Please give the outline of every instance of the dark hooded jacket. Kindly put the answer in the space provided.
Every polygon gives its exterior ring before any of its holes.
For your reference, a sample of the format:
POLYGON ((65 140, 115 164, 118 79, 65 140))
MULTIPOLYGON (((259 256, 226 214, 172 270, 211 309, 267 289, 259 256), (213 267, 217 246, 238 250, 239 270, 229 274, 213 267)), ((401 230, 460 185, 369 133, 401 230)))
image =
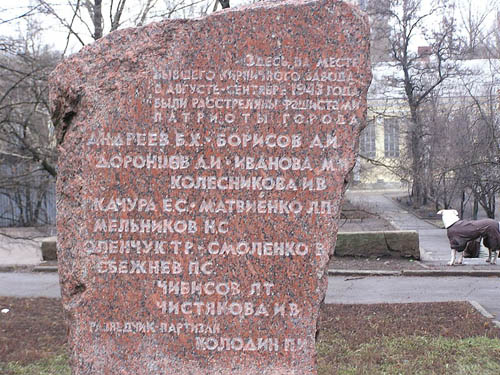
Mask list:
POLYGON ((481 219, 483 220, 469 221, 459 220, 447 229, 447 233, 451 248, 460 252, 464 251, 466 246, 469 241, 482 237, 484 246, 492 250, 500 250, 500 231, 499 222, 492 219, 481 219))

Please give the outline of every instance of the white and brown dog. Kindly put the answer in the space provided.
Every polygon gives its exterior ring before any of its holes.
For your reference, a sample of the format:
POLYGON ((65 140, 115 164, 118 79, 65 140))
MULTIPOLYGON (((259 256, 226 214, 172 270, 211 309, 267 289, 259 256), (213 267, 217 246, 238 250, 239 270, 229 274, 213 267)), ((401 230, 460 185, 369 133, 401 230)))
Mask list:
POLYGON ((473 241, 479 238, 482 238, 484 246, 488 248, 489 252, 489 258, 485 261, 495 265, 500 247, 500 223, 492 219, 485 219, 472 221, 460 220, 457 210, 442 210, 437 213, 442 215, 442 220, 447 231, 447 235, 450 243, 451 251, 451 259, 448 265, 462 264, 463 260, 463 253, 469 241, 473 241), (458 261, 456 262, 457 251, 460 255, 458 261))

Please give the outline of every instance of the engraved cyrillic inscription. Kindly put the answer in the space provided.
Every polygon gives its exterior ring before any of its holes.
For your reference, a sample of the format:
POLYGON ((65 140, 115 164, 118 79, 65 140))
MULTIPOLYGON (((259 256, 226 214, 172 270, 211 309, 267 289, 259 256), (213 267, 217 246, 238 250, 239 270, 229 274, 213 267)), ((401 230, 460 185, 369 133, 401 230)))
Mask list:
MULTIPOLYGON (((114 170, 160 171, 166 174, 167 187, 177 197, 169 198, 127 196, 95 197, 85 202, 85 208, 97 214, 88 229, 94 237, 86 242, 83 251, 90 256, 103 257, 96 264, 96 273, 133 277, 146 274, 164 298, 156 299, 156 308, 174 320, 166 330, 167 323, 155 322, 143 324, 113 322, 103 326, 91 326, 92 330, 127 333, 147 332, 172 333, 204 333, 202 328, 185 327, 177 318, 204 316, 221 317, 230 316, 266 319, 277 316, 299 317, 301 312, 296 302, 281 304, 271 302, 275 295, 272 282, 260 281, 245 286, 237 280, 219 280, 214 259, 278 257, 291 262, 320 256, 327 250, 321 242, 307 243, 297 238, 261 238, 256 232, 239 239, 233 235, 239 230, 234 220, 219 220, 218 216, 228 217, 270 215, 305 217, 313 215, 337 216, 338 212, 334 200, 310 200, 269 198, 265 195, 305 191, 319 194, 327 189, 327 174, 345 167, 338 156, 339 138, 335 132, 277 132, 218 131, 213 135, 170 128, 175 124, 212 126, 233 125, 233 129, 253 123, 261 125, 276 123, 282 126, 357 125, 357 117, 350 114, 361 106, 352 68, 359 66, 357 59, 328 57, 314 61, 297 57, 247 55, 240 58, 240 69, 207 70, 158 68, 153 75, 152 119, 145 132, 91 132, 86 143, 91 148, 96 148, 96 168, 114 170), (223 198, 205 197, 195 200, 180 198, 177 192, 223 192, 223 198), (265 296, 270 302, 256 304, 251 300, 240 300, 242 294, 248 297, 265 296), (242 199, 239 194, 251 191, 261 194, 260 199, 242 199), (225 297, 225 302, 215 302, 201 298, 213 296, 225 297), (224 156, 211 153, 217 149, 233 151, 224 156), (175 260, 155 259, 159 256, 176 256, 175 260), (309 153, 320 149, 320 156, 313 157, 309 153), (192 149, 198 150, 195 158, 189 154, 192 149), (177 235, 185 236, 182 240, 171 238, 177 235), (216 235, 207 241, 200 238, 216 235)), ((208 337, 196 337, 196 351, 218 350, 251 351, 259 350, 298 351, 304 344, 288 338, 224 338, 224 329, 217 323, 208 337)))

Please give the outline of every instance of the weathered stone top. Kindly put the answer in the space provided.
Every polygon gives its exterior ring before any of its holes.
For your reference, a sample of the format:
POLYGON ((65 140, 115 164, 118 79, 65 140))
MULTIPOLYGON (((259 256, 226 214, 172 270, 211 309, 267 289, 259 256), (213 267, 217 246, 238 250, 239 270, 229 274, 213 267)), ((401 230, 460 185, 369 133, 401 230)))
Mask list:
POLYGON ((283 1, 220 12, 198 20, 169 21, 114 32, 66 60, 52 74, 50 96, 59 145, 58 210, 58 252, 64 308, 68 311, 74 374, 219 374, 236 375, 315 374, 315 333, 319 307, 327 287, 326 267, 336 239, 338 215, 347 175, 354 165, 359 133, 365 122, 367 89, 370 81, 368 23, 356 8, 339 1, 283 1))

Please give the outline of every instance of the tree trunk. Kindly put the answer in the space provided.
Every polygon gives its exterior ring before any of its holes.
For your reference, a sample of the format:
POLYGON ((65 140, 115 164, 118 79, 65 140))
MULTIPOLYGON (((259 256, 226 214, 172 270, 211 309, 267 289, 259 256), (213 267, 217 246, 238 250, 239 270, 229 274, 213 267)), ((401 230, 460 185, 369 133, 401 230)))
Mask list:
POLYGON ((474 198, 473 206, 473 210, 472 217, 473 215, 473 220, 477 220, 478 216, 478 212, 479 206, 478 200, 475 196, 474 198))
MULTIPOLYGON (((416 129, 413 129, 411 133, 411 143, 412 165, 412 184, 413 204, 414 208, 418 208, 423 204, 423 200, 424 193, 422 177, 421 171, 420 152, 420 140, 417 133, 416 129)), ((413 127, 416 127, 415 123, 413 127)))
POLYGON ((103 27, 102 6, 102 0, 95 0, 93 10, 93 20, 92 20, 94 27, 94 33, 93 37, 95 41, 103 37, 103 27))
POLYGON ((493 193, 489 198, 488 203, 488 207, 485 209, 487 214, 487 217, 493 219, 495 218, 495 214, 496 204, 495 194, 493 193))
POLYGON ((465 205, 466 195, 465 191, 462 191, 461 199, 460 210, 460 217, 464 218, 463 217, 465 209, 465 205))
POLYGON ((221 5, 223 9, 230 8, 230 0, 219 0, 219 2, 221 5))
POLYGON ((412 164, 411 173, 412 171, 413 189, 413 204, 414 208, 421 207, 426 201, 425 183, 424 181, 422 161, 423 154, 422 147, 422 125, 419 120, 418 109, 416 104, 413 98, 409 98, 409 102, 411 119, 410 142, 412 164))

